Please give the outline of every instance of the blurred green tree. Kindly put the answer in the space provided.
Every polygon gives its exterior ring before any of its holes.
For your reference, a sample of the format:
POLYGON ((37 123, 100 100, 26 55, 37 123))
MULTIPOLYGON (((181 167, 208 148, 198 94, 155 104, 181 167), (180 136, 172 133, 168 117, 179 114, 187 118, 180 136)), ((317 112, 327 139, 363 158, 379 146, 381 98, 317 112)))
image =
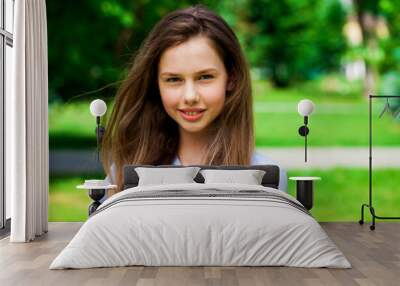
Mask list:
MULTIPOLYGON (((387 27, 388 31, 388 36, 383 38, 380 43, 384 51, 384 58, 380 66, 380 73, 384 74, 389 73, 395 73, 400 74, 400 0, 382 0, 379 2, 379 6, 380 14, 384 17, 387 27)), ((396 94, 400 94, 400 89, 397 89, 396 94)), ((396 79, 400 81, 400 78, 396 79)))
POLYGON ((336 0, 319 1, 315 0, 283 0, 279 1, 269 0, 249 0, 245 11, 247 20, 250 24, 245 40, 248 50, 248 55, 252 65, 267 68, 268 76, 277 87, 285 87, 297 80, 311 79, 317 75, 339 67, 341 55, 347 46, 342 31, 346 14, 340 2, 336 0))
MULTIPOLYGON (((129 64, 131 58, 155 23, 168 13, 176 9, 200 3, 212 8, 218 2, 207 0, 203 1, 183 0, 158 1, 150 0, 86 0, 84 1, 47 1, 48 37, 49 85, 49 101, 65 101, 87 92, 93 91, 116 82, 122 78, 129 64)), ((115 95, 115 86, 108 89, 100 90, 95 93, 96 97, 109 97, 115 95)), ((89 95, 79 99, 88 99, 89 95)))
POLYGON ((394 94, 399 94, 400 90, 396 89, 396 76, 400 71, 400 16, 399 12, 400 0, 352 0, 349 16, 355 16, 360 30, 360 39, 350 44, 344 58, 356 60, 360 59, 364 61, 366 69, 366 74, 364 80, 364 95, 375 93, 383 93, 387 94, 389 90, 394 94), (379 81, 381 86, 378 87, 379 81))
MULTIPOLYGON (((379 6, 381 13, 389 24, 388 27, 390 36, 385 39, 381 43, 385 52, 385 56, 380 68, 381 75, 383 74, 379 92, 382 94, 400 95, 400 0, 380 0, 379 6)), ((392 100, 391 105, 396 111, 400 108, 400 99, 392 100)), ((398 112, 397 120, 400 120, 400 114, 398 112)))

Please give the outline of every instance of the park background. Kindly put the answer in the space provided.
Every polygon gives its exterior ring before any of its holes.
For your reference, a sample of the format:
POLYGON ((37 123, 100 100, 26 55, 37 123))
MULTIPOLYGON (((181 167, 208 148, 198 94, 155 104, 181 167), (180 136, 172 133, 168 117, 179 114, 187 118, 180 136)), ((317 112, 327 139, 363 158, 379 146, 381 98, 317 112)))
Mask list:
MULTIPOLYGON (((87 210, 90 200, 85 191, 75 188, 86 179, 101 179, 105 176, 96 154, 95 120, 89 113, 89 103, 96 98, 106 100, 110 112, 119 81, 124 78, 133 55, 156 22, 173 10, 196 4, 203 4, 220 14, 237 34, 251 68, 254 105, 256 148, 285 167, 289 176, 305 175, 320 176, 323 180, 316 182, 314 207, 311 212, 320 221, 359 221, 361 203, 368 202, 368 94, 383 94, 400 95, 400 0, 239 0, 213 1, 85 0, 78 3, 71 1, 47 1, 49 78, 49 118, 50 176, 49 221, 84 221, 87 217, 87 210), (303 120, 297 112, 297 103, 304 98, 311 99, 317 106, 309 121, 309 162, 304 162, 304 139, 298 135, 297 131, 303 120)), ((373 172, 374 202, 378 215, 400 215, 400 118, 393 118, 390 113, 378 118, 386 100, 378 100, 373 104, 373 142, 381 157, 373 172)), ((295 183, 289 180, 289 193, 295 196, 295 183)), ((389 101, 393 111, 400 107, 399 101, 389 101)), ((102 120, 104 126, 108 116, 102 120)))

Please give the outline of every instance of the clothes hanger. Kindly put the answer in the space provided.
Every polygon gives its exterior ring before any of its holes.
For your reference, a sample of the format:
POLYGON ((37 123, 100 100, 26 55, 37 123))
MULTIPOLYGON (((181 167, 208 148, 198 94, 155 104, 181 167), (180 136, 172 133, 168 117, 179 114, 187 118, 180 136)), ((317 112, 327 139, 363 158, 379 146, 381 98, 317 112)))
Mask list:
POLYGON ((396 111, 393 111, 393 116, 396 120, 397 118, 400 114, 400 105, 396 111))
POLYGON ((389 112, 391 111, 390 108, 390 106, 388 98, 386 98, 386 102, 384 107, 382 111, 379 116, 380 119, 384 114, 386 112, 389 110, 389 112))
POLYGON ((396 108, 398 109, 393 109, 390 107, 389 98, 386 98, 386 102, 384 107, 382 111, 379 116, 380 119, 384 114, 385 112, 389 112, 393 117, 395 120, 400 114, 400 107, 396 108))

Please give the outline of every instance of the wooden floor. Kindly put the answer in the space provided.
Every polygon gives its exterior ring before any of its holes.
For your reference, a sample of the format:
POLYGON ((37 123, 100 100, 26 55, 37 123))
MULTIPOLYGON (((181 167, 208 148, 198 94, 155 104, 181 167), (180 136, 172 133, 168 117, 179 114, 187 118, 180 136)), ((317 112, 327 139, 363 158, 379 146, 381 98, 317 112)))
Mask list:
POLYGON ((376 230, 370 231, 368 225, 361 226, 355 223, 320 223, 323 227, 353 265, 353 269, 316 269, 281 267, 129 267, 86 269, 80 270, 48 270, 49 265, 56 256, 66 245, 80 227, 82 223, 49 223, 49 233, 31 243, 9 243, 9 238, 0 239, 0 286, 35 285, 66 285, 70 286, 81 285, 165 285, 169 286, 192 285, 301 285, 400 285, 400 223, 378 222, 376 230))

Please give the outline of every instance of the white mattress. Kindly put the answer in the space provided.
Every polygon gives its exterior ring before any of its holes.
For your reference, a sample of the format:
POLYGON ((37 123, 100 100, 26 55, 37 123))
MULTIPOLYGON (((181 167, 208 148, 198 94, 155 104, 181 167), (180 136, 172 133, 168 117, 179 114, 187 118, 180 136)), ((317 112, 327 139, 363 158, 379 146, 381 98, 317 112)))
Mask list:
POLYGON ((207 184, 192 183, 186 184, 143 186, 127 189, 107 199, 99 208, 83 225, 71 241, 52 262, 50 269, 105 267, 136 265, 157 266, 276 266, 311 267, 351 268, 350 263, 313 217, 291 196, 276 189, 254 185, 224 184, 207 184), (265 192, 266 197, 255 197, 244 195, 229 195, 225 197, 191 196, 190 192, 206 193, 212 191, 237 193, 241 191, 251 190, 265 192), (189 191, 189 195, 177 195, 170 197, 130 197, 164 192, 170 190, 189 191))

